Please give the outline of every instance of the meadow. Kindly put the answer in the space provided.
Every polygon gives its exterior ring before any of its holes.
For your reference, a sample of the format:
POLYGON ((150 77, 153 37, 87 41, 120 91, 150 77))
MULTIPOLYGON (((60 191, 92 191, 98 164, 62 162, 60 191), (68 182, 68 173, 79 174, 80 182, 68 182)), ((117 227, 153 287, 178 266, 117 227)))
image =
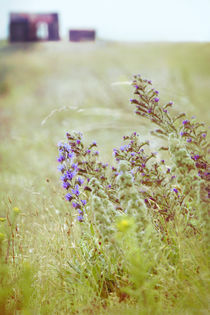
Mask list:
POLYGON ((141 117, 134 115, 134 108, 129 101, 132 97, 133 89, 128 82, 132 81, 133 75, 140 73, 144 78, 151 79, 155 88, 159 91, 161 103, 174 102, 172 113, 186 112, 189 120, 193 116, 207 125, 209 121, 210 77, 210 43, 121 43, 107 42, 72 44, 68 43, 10 44, 2 42, 0 46, 0 189, 0 215, 3 226, 0 231, 2 236, 1 245, 1 265, 0 314, 185 314, 208 314, 209 281, 208 260, 206 246, 207 242, 201 232, 188 238, 175 234, 172 239, 179 238, 179 258, 175 257, 170 269, 168 267, 170 252, 166 253, 168 245, 156 240, 148 242, 154 238, 148 230, 147 238, 142 241, 140 248, 140 258, 134 261, 131 252, 138 247, 136 238, 126 230, 126 240, 119 239, 116 234, 116 241, 121 249, 120 254, 126 248, 131 271, 127 271, 127 264, 119 271, 118 253, 99 243, 94 231, 85 230, 86 236, 82 238, 82 225, 77 221, 75 211, 66 200, 57 168, 58 142, 65 139, 66 132, 79 131, 83 133, 85 143, 97 141, 101 161, 110 163, 113 158, 113 149, 120 146, 123 136, 136 132, 141 135, 141 142, 149 139, 153 150, 157 151, 163 141, 150 134, 152 124, 141 117), (157 260, 158 255, 160 269, 152 280, 145 281, 151 259, 157 260), (103 252, 104 262, 99 259, 100 254, 92 261, 91 251, 103 252), (92 280, 90 280, 86 269, 91 269, 92 280), (104 267, 109 277, 104 276, 104 267), (156 251, 161 246, 161 252, 156 251))

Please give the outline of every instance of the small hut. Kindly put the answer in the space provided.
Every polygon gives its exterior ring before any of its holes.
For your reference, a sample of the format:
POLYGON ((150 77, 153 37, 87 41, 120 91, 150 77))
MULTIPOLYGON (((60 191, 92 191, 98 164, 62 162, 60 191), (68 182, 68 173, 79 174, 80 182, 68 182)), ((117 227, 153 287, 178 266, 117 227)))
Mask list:
POLYGON ((59 31, 58 14, 56 13, 39 14, 17 13, 10 13, 10 24, 9 28, 10 36, 10 42, 19 42, 38 41, 43 40, 50 41, 54 41, 59 40, 59 31))
POLYGON ((83 29, 85 30, 74 29, 69 31, 69 40, 73 42, 77 42, 90 41, 95 41, 96 35, 96 34, 95 30, 91 30, 83 29))

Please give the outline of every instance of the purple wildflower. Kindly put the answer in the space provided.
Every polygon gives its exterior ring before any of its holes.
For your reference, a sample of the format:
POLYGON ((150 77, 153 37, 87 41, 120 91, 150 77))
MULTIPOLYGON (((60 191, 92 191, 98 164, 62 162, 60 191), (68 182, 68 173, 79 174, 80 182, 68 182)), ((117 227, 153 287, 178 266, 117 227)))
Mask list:
POLYGON ((78 183, 75 187, 75 189, 72 189, 72 193, 76 195, 77 196, 79 196, 80 192, 79 190, 79 186, 78 183))
POLYGON ((99 155, 99 151, 95 151, 94 154, 94 155, 98 156, 99 155))
POLYGON ((167 109, 164 109, 163 112, 167 113, 168 112, 167 109))
POLYGON ((158 96, 159 92, 158 90, 157 90, 155 90, 155 94, 157 94, 158 96))
POLYGON ((150 114, 152 111, 152 109, 151 108, 147 110, 148 111, 146 112, 150 114))
POLYGON ((145 168, 146 166, 145 162, 144 164, 143 162, 141 165, 142 168, 145 168))
POLYGON ((177 195, 178 191, 177 188, 173 188, 173 190, 177 195))
POLYGON ((69 179, 68 178, 66 174, 63 175, 59 178, 64 182, 65 182, 69 179))
POLYGON ((77 170, 78 166, 78 163, 72 163, 71 167, 75 170, 77 170))
POLYGON ((66 181, 67 182, 63 182, 63 188, 67 190, 68 190, 68 189, 70 186, 70 184, 66 181))
POLYGON ((73 152, 69 152, 68 154, 68 158, 73 159, 74 157, 74 153, 73 152))
POLYGON ((193 142, 192 141, 192 138, 188 138, 186 141, 189 143, 193 142))
POLYGON ((61 165, 58 165, 57 169, 61 172, 63 173, 65 170, 65 169, 64 165, 60 164, 61 165))
POLYGON ((201 157, 199 155, 195 155, 191 158, 194 160, 197 160, 201 157))
POLYGON ((82 207, 78 204, 80 203, 74 202, 72 202, 72 206, 76 209, 80 209, 82 207))
POLYGON ((57 159, 58 162, 60 163, 64 161, 65 159, 66 158, 62 155, 59 155, 59 157, 57 159))
POLYGON ((77 181, 79 182, 77 183, 81 186, 84 182, 84 179, 83 179, 79 177, 77 181))
POLYGON ((189 123, 190 121, 189 120, 185 120, 181 123, 184 125, 190 124, 189 123))
POLYGON ((174 104, 173 101, 171 101, 167 104, 172 105, 174 104))
POLYGON ((127 145, 124 145, 120 147, 120 150, 123 151, 127 148, 127 145))
POLYGON ((68 192, 65 196, 66 200, 70 202, 73 198, 71 194, 69 193, 68 192))
POLYGON ((77 219, 79 222, 83 222, 84 219, 82 215, 81 215, 77 217, 77 219))
POLYGON ((157 96, 154 100, 155 102, 159 102, 159 98, 157 96))
POLYGON ((70 151, 71 150, 71 146, 70 145, 65 143, 64 146, 64 147, 66 151, 70 151))
POLYGON ((88 154, 90 154, 91 150, 89 149, 85 152, 88 154))
POLYGON ((78 145, 82 142, 78 139, 77 138, 76 142, 78 145))
POLYGON ((97 146, 97 145, 96 141, 93 141, 92 144, 93 146, 97 146))
POLYGON ((135 156, 136 153, 135 152, 131 152, 131 156, 135 156))
POLYGON ((81 200, 82 204, 85 205, 87 204, 87 201, 85 200, 81 200))
POLYGON ((78 172, 74 171, 68 170, 66 173, 67 178, 70 180, 74 179, 73 178, 77 173, 78 172))
POLYGON ((202 136, 204 138, 206 138, 206 133, 203 133, 202 136))

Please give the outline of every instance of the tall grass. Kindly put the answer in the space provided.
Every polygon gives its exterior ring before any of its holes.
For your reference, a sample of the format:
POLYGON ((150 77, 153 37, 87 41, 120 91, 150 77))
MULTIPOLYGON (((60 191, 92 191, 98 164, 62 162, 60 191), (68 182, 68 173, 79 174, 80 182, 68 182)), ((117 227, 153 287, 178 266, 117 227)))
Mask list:
MULTIPOLYGON (((82 131, 86 138, 85 144, 95 139, 99 145, 102 160, 110 162, 112 158, 112 148, 119 146, 123 135, 136 131, 143 135, 142 140, 149 138, 154 152, 162 144, 161 140, 157 140, 149 135, 150 126, 148 122, 133 115, 129 99, 132 91, 129 85, 111 85, 115 81, 131 81, 132 73, 141 72, 143 76, 151 77, 161 93, 163 103, 169 98, 176 103, 174 113, 183 110, 206 122, 209 97, 210 70, 208 64, 209 44, 145 45, 125 45, 121 44, 91 45, 82 45, 59 48, 59 46, 46 44, 30 47, 8 46, 0 47, 0 66, 3 70, 0 85, 1 139, 0 143, 1 157, 1 205, 0 216, 5 219, 1 224, 2 232, 1 247, 1 314, 8 314, 104 314, 156 314, 206 314, 208 306, 208 270, 206 241, 201 232, 186 238, 181 217, 176 216, 176 229, 170 227, 168 231, 172 246, 155 236, 153 229, 148 225, 140 243, 136 225, 129 216, 126 222, 113 222, 116 232, 111 239, 111 250, 98 236, 88 223, 83 230, 75 218, 76 214, 64 197, 56 168, 57 142, 62 139, 65 133, 74 129, 82 131), (21 209, 11 227, 10 221, 14 214, 14 207, 21 209)), ((168 156, 165 152, 164 159, 168 156)))

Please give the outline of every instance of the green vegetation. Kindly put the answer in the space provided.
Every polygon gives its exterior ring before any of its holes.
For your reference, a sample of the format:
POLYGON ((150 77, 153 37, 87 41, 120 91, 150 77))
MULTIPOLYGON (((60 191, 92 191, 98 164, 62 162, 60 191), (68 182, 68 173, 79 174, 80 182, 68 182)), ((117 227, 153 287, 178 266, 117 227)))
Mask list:
MULTIPOLYGON (((209 290, 208 281, 209 274, 208 267, 207 242, 202 215, 200 220, 192 218, 198 232, 186 236, 182 217, 177 215, 175 224, 168 227, 170 243, 165 242, 158 238, 150 224, 144 226, 144 232, 139 243, 138 227, 131 214, 110 224, 119 230, 111 238, 112 245, 106 246, 104 239, 100 239, 93 226, 77 222, 74 209, 65 199, 57 168, 57 143, 64 138, 66 132, 74 130, 84 132, 87 143, 96 140, 100 151, 101 160, 109 162, 112 160, 112 149, 120 145, 123 136, 136 131, 141 135, 141 142, 149 139, 154 152, 162 145, 162 140, 150 135, 151 125, 147 120, 138 117, 132 113, 134 106, 129 103, 133 88, 129 85, 116 83, 131 81, 133 73, 140 73, 144 77, 152 79, 156 88, 160 91, 160 100, 163 104, 171 100, 175 103, 172 113, 186 112, 189 119, 194 115, 199 120, 208 123, 210 71, 210 44, 127 44, 105 43, 89 44, 49 43, 30 45, 7 45, 3 43, 0 47, 0 169, 1 174, 0 191, 0 251, 1 257, 0 280, 0 314, 184 314, 207 314, 209 290)), ((202 212, 203 204, 193 206, 193 195, 188 204, 191 208, 196 207, 199 216, 202 212)), ((96 207, 98 201, 96 197, 92 205, 96 207)), ((176 143, 171 150, 176 152, 176 143)), ((169 157, 164 153, 164 159, 169 157)))

